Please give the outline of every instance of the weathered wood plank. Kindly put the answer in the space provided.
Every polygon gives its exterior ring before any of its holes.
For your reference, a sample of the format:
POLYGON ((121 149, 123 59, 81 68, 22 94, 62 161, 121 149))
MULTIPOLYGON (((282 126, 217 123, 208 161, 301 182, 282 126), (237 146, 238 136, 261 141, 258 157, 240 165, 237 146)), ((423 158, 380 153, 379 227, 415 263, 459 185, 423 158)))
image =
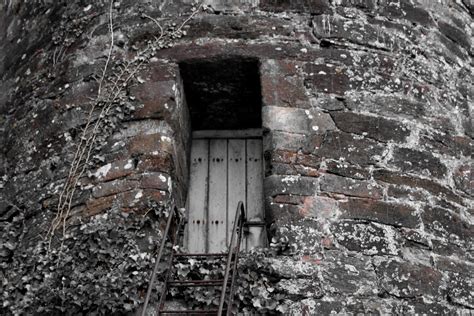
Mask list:
POLYGON ((190 178, 190 186, 188 208, 188 250, 193 253, 197 253, 206 252, 207 230, 207 223, 208 191, 209 141, 207 140, 194 140, 192 143, 191 155, 190 178))
POLYGON ((239 200, 246 204, 246 185, 245 152, 246 148, 245 147, 246 143, 244 139, 230 139, 228 143, 228 200, 227 215, 228 219, 227 230, 227 244, 229 243, 232 232, 236 210, 239 200))
POLYGON ((209 203, 208 238, 208 252, 218 252, 225 251, 226 247, 226 237, 227 231, 226 227, 227 219, 227 139, 211 139, 209 149, 209 203))

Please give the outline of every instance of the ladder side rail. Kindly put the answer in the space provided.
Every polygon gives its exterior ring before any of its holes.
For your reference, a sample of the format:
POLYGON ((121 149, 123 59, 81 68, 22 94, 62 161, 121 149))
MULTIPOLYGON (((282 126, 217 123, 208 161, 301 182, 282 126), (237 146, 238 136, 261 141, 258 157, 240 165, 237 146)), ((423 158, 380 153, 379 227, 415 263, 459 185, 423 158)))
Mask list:
POLYGON ((234 247, 233 247, 235 239, 238 238, 237 233, 238 228, 245 219, 245 211, 244 206, 242 201, 239 201, 237 206, 234 223, 230 242, 226 265, 226 268, 224 276, 224 282, 221 293, 219 306, 218 315, 221 316, 224 308, 226 290, 230 272, 231 262, 234 251, 234 247))
POLYGON ((240 217, 238 235, 238 239, 236 247, 236 252, 234 258, 233 266, 232 271, 232 276, 230 286, 229 294, 229 298, 227 306, 227 310, 226 315, 231 315, 231 311, 234 297, 234 293, 235 277, 237 273, 239 255, 240 253, 240 249, 243 233, 244 227, 246 220, 245 215, 245 211, 242 204, 241 212, 240 217))
POLYGON ((184 216, 179 216, 179 213, 175 212, 174 214, 177 220, 177 226, 174 235, 172 239, 171 252, 168 262, 165 277, 165 282, 164 282, 159 301, 157 315, 160 316, 163 311, 164 306, 169 287, 169 281, 171 274, 172 276, 174 258, 176 253, 175 251, 175 247, 178 241, 179 236, 182 228, 186 221, 185 220, 184 216))
POLYGON ((141 316, 145 316, 146 315, 146 311, 151 295, 156 278, 156 276, 161 259, 169 232, 171 226, 172 220, 174 216, 176 207, 173 206, 169 215, 168 218, 166 226, 160 246, 158 254, 155 261, 155 265, 153 270, 152 273, 147 291, 147 293, 141 314, 141 316))
MULTIPOLYGON (((177 217, 179 222, 176 232, 179 233, 181 226, 184 222, 184 218, 180 217, 176 206, 172 205, 165 229, 158 253, 156 258, 154 268, 151 275, 144 304, 142 310, 140 314, 142 316, 146 316, 146 310, 148 306, 153 288, 153 286, 156 280, 156 276, 158 271, 159 264, 161 260, 168 237, 171 240, 170 231, 171 226, 173 219, 177 217)), ((176 242, 177 237, 176 235, 173 241, 173 247, 176 242)))
POLYGON ((163 285, 158 306, 157 316, 161 315, 162 310, 164 307, 165 301, 167 294, 169 286, 169 279, 172 272, 174 252, 172 252, 169 258, 168 263, 168 267, 166 271, 164 284, 163 285))

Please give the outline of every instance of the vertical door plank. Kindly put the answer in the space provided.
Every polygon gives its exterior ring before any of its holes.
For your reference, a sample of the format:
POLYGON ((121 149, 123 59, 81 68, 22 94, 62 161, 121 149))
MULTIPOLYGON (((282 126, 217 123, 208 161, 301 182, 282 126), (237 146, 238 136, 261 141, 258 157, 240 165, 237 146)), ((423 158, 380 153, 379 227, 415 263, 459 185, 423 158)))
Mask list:
MULTIPOLYGON (((249 139, 246 141, 247 151, 247 156, 246 160, 247 164, 247 218, 249 222, 254 221, 264 221, 263 202, 263 167, 262 144, 262 139, 249 139)), ((263 227, 253 226, 255 227, 250 226, 249 234, 247 238, 247 251, 255 247, 263 245, 263 227)))
POLYGON ((209 149, 209 203, 208 232, 208 252, 222 252, 226 250, 226 235, 227 231, 226 227, 227 219, 227 139, 211 139, 209 149))
POLYGON ((209 140, 201 139, 197 139, 192 141, 191 155, 190 178, 188 212, 188 250, 192 253, 202 253, 206 251, 206 242, 207 228, 206 230, 207 218, 208 188, 208 174, 209 140))
POLYGON ((229 139, 228 144, 228 205, 227 212, 228 216, 227 233, 227 245, 229 244, 232 232, 235 217, 235 213, 237 209, 238 202, 241 201, 246 205, 246 173, 245 164, 246 166, 245 157, 246 143, 244 139, 229 139))

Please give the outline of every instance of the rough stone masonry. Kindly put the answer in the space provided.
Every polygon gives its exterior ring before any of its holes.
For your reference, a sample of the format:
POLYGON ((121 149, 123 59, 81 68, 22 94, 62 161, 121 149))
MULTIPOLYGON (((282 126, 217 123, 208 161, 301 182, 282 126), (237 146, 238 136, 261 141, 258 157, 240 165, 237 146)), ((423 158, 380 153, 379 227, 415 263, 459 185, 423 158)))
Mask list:
MULTIPOLYGON (((243 313, 311 315, 341 314, 466 315, 474 313, 473 263, 472 97, 472 33, 474 6, 470 0, 205 0, 203 4, 189 0, 95 1, 5 0, 0 5, 0 230, 0 315, 69 314, 133 314, 142 304, 166 213, 172 203, 183 208, 187 191, 190 122, 178 63, 189 59, 256 58, 259 64, 265 155, 265 210, 271 246, 243 257, 235 306, 243 313)), ((176 293, 204 306, 216 304, 207 293, 176 293)))

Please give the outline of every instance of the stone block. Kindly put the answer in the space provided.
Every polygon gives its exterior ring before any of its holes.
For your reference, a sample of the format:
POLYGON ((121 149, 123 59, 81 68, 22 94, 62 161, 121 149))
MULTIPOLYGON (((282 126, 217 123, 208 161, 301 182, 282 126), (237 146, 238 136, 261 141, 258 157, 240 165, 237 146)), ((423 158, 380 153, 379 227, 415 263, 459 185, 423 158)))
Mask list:
POLYGON ((415 24, 419 24, 425 26, 429 26, 434 24, 434 23, 428 11, 423 8, 414 5, 409 1, 387 0, 383 0, 379 5, 379 13, 389 18, 394 19, 404 19, 409 21, 415 24))
POLYGON ((307 147, 308 139, 306 135, 302 134, 298 134, 278 131, 271 131, 268 136, 264 136, 264 146, 266 147, 263 149, 267 151, 277 149, 281 149, 293 151, 297 151, 307 147))
POLYGON ((474 183, 473 168, 471 163, 467 163, 461 165, 456 168, 453 174, 454 181, 457 189, 458 189, 471 196, 474 194, 473 190, 474 186, 474 183))
POLYGON ((323 236, 320 224, 312 220, 306 220, 294 220, 289 226, 288 224, 279 228, 279 233, 283 235, 286 238, 289 250, 294 256, 304 254, 302 255, 312 256, 315 254, 321 253, 323 249, 323 236))
MULTIPOLYGON (((256 39, 267 36, 290 36, 290 22, 275 18, 260 16, 258 20, 245 15, 233 15, 211 14, 209 15, 201 15, 196 17, 189 22, 189 28, 185 38, 192 39, 213 37, 211 38, 242 39, 256 39)), ((218 11, 219 6, 222 5, 229 7, 229 0, 222 1, 211 1, 211 6, 218 11)), ((242 10, 243 1, 238 1, 234 0, 236 12, 242 10)))
POLYGON ((302 258, 298 258, 291 256, 282 256, 278 258, 274 258, 270 257, 266 258, 266 262, 272 267, 272 271, 277 275, 288 279, 297 277, 298 278, 302 278, 315 277, 319 269, 317 260, 307 260, 307 256, 303 256, 302 258))
POLYGON ((396 259, 382 259, 382 261, 376 263, 376 271, 382 286, 387 292, 398 297, 408 298, 412 298, 423 295, 428 295, 432 297, 439 297, 444 295, 444 290, 442 284, 443 274, 437 270, 428 266, 400 261, 396 259))
POLYGON ((303 218, 303 215, 299 213, 299 209, 297 205, 279 203, 275 203, 267 201, 265 204, 265 215, 266 221, 278 223, 282 225, 285 223, 291 222, 303 218))
POLYGON ((330 16, 326 15, 321 15, 313 17, 313 32, 316 37, 320 38, 339 39, 367 46, 374 46, 380 48, 388 49, 392 50, 399 47, 399 42, 401 40, 388 33, 382 28, 371 24, 364 20, 343 18, 343 17, 334 15, 330 16))
POLYGON ((399 227, 399 226, 411 228, 415 228, 419 225, 419 221, 416 210, 410 206, 402 204, 385 202, 369 199, 347 199, 349 200, 339 202, 339 206, 342 212, 341 217, 345 219, 364 220, 372 221, 399 227))
POLYGON ((359 180, 364 180, 369 178, 370 174, 368 170, 360 168, 353 166, 346 162, 342 161, 325 161, 324 168, 327 173, 335 174, 340 176, 347 177, 359 180))
POLYGON ((324 192, 329 192, 342 194, 348 196, 363 197, 365 198, 380 199, 383 197, 383 193, 382 188, 378 186, 373 182, 357 180, 330 174, 326 174, 320 178, 320 190, 324 192))
POLYGON ((173 79, 168 81, 147 81, 131 88, 130 94, 135 97, 136 97, 137 101, 142 103, 144 107, 141 107, 132 112, 131 117, 135 119, 142 119, 147 118, 162 119, 168 115, 171 110, 175 107, 175 97, 176 83, 173 79))
POLYGON ((311 64, 309 63, 305 65, 304 70, 307 75, 305 79, 305 86, 310 89, 314 89, 314 92, 320 92, 340 95, 344 95, 345 92, 355 87, 351 83, 346 69, 338 66, 329 66, 325 64, 311 64))
POLYGON ((267 166, 266 172, 265 174, 266 176, 275 175, 290 175, 294 176, 301 175, 297 170, 294 165, 290 164, 280 163, 272 163, 271 166, 267 166))
POLYGON ((356 95, 346 96, 345 103, 347 108, 353 111, 367 111, 371 113, 383 115, 394 115, 413 118, 417 120, 423 120, 426 113, 427 104, 410 99, 404 96, 378 94, 374 96, 373 94, 365 95, 356 95))
POLYGON ((292 194, 297 195, 312 195, 315 193, 317 186, 317 179, 311 177, 295 176, 280 176, 272 175, 264 179, 264 184, 265 196, 272 197, 278 195, 292 194))
POLYGON ((296 12, 314 14, 321 14, 329 11, 329 4, 327 0, 262 0, 259 5, 261 10, 265 11, 278 12, 292 11, 296 12))
POLYGON ((400 238, 396 232, 392 227, 383 226, 378 224, 372 223, 365 224, 352 221, 343 221, 335 224, 330 228, 332 233, 338 244, 343 246, 349 250, 366 255, 375 255, 379 256, 388 255, 400 255, 400 238))
POLYGON ((387 191, 387 196, 390 197, 398 199, 407 199, 411 201, 427 201, 427 195, 422 191, 416 188, 415 188, 408 186, 401 186, 389 185, 387 191))
POLYGON ((472 47, 471 46, 470 40, 468 36, 465 31, 443 21, 439 21, 437 22, 440 32, 452 41, 457 44, 461 46, 469 52, 470 51, 472 47))
POLYGON ((344 132, 353 133, 366 136, 383 142, 393 141, 396 142, 404 142, 410 134, 410 130, 402 124, 394 120, 385 119, 384 117, 369 116, 351 112, 332 112, 331 115, 337 127, 344 132))
POLYGON ((415 187, 424 189, 438 197, 447 199, 455 202, 459 204, 463 204, 462 198, 457 195, 450 189, 429 179, 424 179, 398 173, 386 170, 373 170, 373 177, 377 180, 389 183, 400 185, 415 187))
POLYGON ((262 62, 260 69, 261 77, 260 75, 262 99, 264 105, 273 106, 285 106, 305 108, 311 107, 302 78, 299 76, 298 71, 301 67, 302 63, 293 61, 279 60, 270 59, 262 62))
POLYGON ((383 145, 372 140, 352 135, 347 133, 331 131, 325 134, 323 138, 310 140, 308 143, 312 143, 316 145, 314 148, 310 148, 312 153, 320 157, 334 159, 343 162, 364 166, 378 162, 381 158, 384 147, 383 145), (318 146, 318 141, 321 141, 319 147, 318 146))
POLYGON ((370 260, 363 257, 347 256, 338 251, 326 251, 324 259, 321 260, 320 268, 322 277, 322 285, 325 293, 340 294, 350 294, 352 296, 365 296, 376 295, 379 291, 377 281, 377 277, 370 261, 370 260))
POLYGON ((469 157, 472 152, 473 142, 471 138, 464 136, 453 136, 445 134, 435 134, 431 135, 420 135, 420 144, 429 150, 442 154, 459 158, 462 156, 469 157))
POLYGON ((430 152, 420 151, 408 148, 395 148, 393 152, 393 158, 388 162, 399 168, 405 172, 411 172, 416 173, 427 176, 431 176, 437 178, 442 178, 446 175, 447 169, 445 165, 441 163, 439 159, 433 156, 430 152))
POLYGON ((470 262, 466 261, 460 261, 456 260, 451 257, 437 256, 435 259, 435 267, 441 271, 445 271, 449 274, 449 279, 447 283, 447 287, 448 297, 454 302, 463 306, 466 306, 470 308, 474 308, 474 294, 472 291, 473 283, 473 279, 471 275, 474 269, 474 265, 470 262))
POLYGON ((371 11, 374 9, 377 2, 376 0, 342 0, 335 3, 338 5, 346 7, 354 7, 360 9, 371 11))
POLYGON ((323 295, 322 290, 318 281, 309 279, 282 279, 275 285, 279 292, 280 292, 290 296, 295 295, 302 297, 320 297, 323 295))
POLYGON ((457 214, 444 208, 438 207, 426 206, 421 216, 426 230, 441 237, 446 238, 455 243, 458 242, 468 242, 473 240, 474 234, 473 228, 471 224, 464 220, 457 214), (455 240, 456 236, 458 240, 455 240))
POLYGON ((344 102, 340 99, 331 96, 327 97, 321 96, 318 95, 317 97, 311 100, 314 107, 320 108, 329 111, 335 111, 344 110, 345 108, 344 102))
POLYGON ((272 131, 280 131, 292 133, 308 134, 315 133, 323 133, 329 130, 333 130, 336 128, 329 114, 327 114, 313 109, 307 110, 286 107, 266 106, 262 108, 262 123, 264 128, 267 128, 272 131))

